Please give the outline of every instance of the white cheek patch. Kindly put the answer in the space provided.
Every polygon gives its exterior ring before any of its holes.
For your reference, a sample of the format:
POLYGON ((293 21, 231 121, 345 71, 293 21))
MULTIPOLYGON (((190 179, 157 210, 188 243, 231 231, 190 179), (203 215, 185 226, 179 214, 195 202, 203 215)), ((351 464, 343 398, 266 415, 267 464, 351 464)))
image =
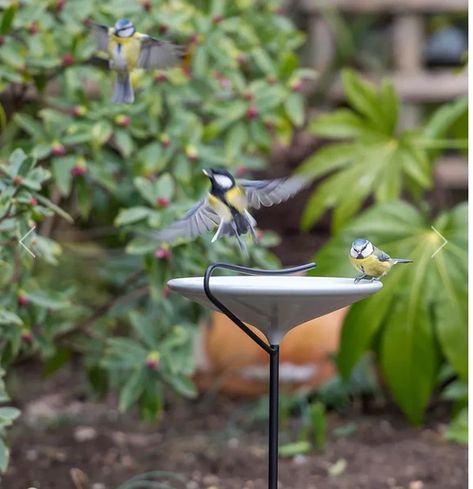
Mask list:
POLYGON ((134 31, 134 27, 130 27, 119 31, 118 33, 119 37, 124 37, 122 38, 130 37, 133 35, 134 31))
POLYGON ((350 253, 350 254, 353 258, 357 258, 358 254, 358 252, 353 248, 351 248, 350 253))
POLYGON ((218 175, 218 174, 213 176, 218 186, 222 188, 227 189, 231 188, 233 185, 232 179, 227 176, 223 175, 218 175))
POLYGON ((373 254, 374 250, 373 245, 370 243, 368 243, 364 250, 362 252, 362 256, 365 258, 373 254))

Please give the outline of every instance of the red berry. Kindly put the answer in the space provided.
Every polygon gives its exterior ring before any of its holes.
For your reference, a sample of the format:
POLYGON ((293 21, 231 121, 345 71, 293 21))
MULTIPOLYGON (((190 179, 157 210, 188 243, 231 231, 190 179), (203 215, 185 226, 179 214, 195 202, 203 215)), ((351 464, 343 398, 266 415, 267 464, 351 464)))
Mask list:
POLYGON ((251 106, 247 109, 246 113, 246 117, 251 120, 251 119, 255 119, 259 114, 258 110, 255 106, 251 106))
POLYGON ((264 236, 264 231, 263 231, 259 229, 257 229, 256 232, 256 237, 259 242, 264 236))
POLYGON ((155 257, 161 260, 168 260, 171 258, 172 254, 172 253, 169 249, 165 248, 158 248, 155 252, 155 257))
POLYGON ((93 23, 93 20, 91 18, 87 18, 82 21, 82 22, 85 27, 92 27, 93 23))
POLYGON ((158 197, 156 201, 157 206, 163 208, 164 208, 168 207, 170 203, 169 199, 168 199, 164 197, 158 197))
POLYGON ((39 29, 38 23, 35 21, 34 21, 29 25, 28 30, 28 32, 32 35, 34 35, 38 33, 39 29))
POLYGON ((168 148, 171 144, 171 141, 168 135, 166 134, 162 134, 160 137, 160 141, 162 145, 164 148, 168 148))
POLYGON ((246 167, 242 166, 237 169, 236 172, 235 172, 238 177, 242 177, 247 174, 248 171, 246 167))
POLYGON ((198 160, 198 151, 196 147, 192 145, 188 145, 185 150, 187 158, 192 162, 194 162, 198 160))
POLYGON ((77 106, 75 106, 72 110, 73 115, 77 117, 82 117, 87 113, 87 109, 85 106, 81 105, 77 106))
POLYGON ((150 11, 152 6, 151 4, 151 0, 142 0, 141 4, 143 9, 148 12, 150 11))
POLYGON ((5 42, 5 38, 4 36, 0 36, 0 46, 4 44, 5 42))
POLYGON ((54 8, 57 12, 59 12, 63 9, 65 4, 65 0, 56 0, 54 8))
POLYGON ((163 294, 166 299, 169 298, 172 292, 170 288, 167 286, 165 286, 163 290, 163 294))
POLYGON ((63 56, 62 61, 62 65, 65 67, 72 65, 74 62, 74 58, 72 54, 71 53, 67 53, 63 56))
POLYGON ((145 363, 147 368, 148 368, 152 370, 156 370, 159 366, 160 360, 160 356, 159 352, 155 351, 152 351, 147 357, 145 363))
POLYGON ((116 124, 122 127, 128 127, 131 121, 130 117, 122 114, 121 115, 117 115, 114 120, 116 124))
POLYGON ((72 176, 76 177, 83 176, 87 173, 87 169, 85 166, 79 165, 75 165, 71 168, 70 172, 72 176))
POLYGON ((189 42, 191 44, 199 44, 201 41, 201 35, 197 33, 190 35, 189 42))
POLYGON ((33 340, 33 336, 30 330, 24 330, 21 335, 21 337, 22 341, 28 344, 31 344, 33 340))
POLYGON ((299 79, 297 79, 291 83, 291 90, 295 92, 302 92, 304 87, 304 85, 303 80, 299 79))
POLYGON ((218 15, 214 16, 212 20, 215 25, 216 25, 222 22, 224 18, 223 15, 218 15))
POLYGON ((245 56, 241 53, 240 53, 236 56, 236 60, 239 65, 241 65, 245 64, 247 60, 245 56))
POLYGON ((17 302, 19 306, 25 306, 29 304, 29 300, 27 296, 24 294, 23 293, 19 293, 17 297, 17 302))
POLYGON ((243 94, 243 98, 247 101, 252 101, 254 97, 252 93, 248 92, 246 92, 243 94))
POLYGON ((32 197, 30 200, 30 204, 33 208, 34 207, 38 205, 38 200, 36 198, 32 197))
POLYGON ((65 155, 66 151, 65 147, 62 144, 58 143, 53 143, 52 147, 51 148, 52 155, 58 157, 65 155))
POLYGON ((23 180, 21 176, 17 175, 13 178, 13 182, 15 186, 17 186, 21 185, 23 180))
POLYGON ((155 81, 158 82, 166 82, 168 80, 168 76, 163 72, 159 72, 155 77, 155 81))

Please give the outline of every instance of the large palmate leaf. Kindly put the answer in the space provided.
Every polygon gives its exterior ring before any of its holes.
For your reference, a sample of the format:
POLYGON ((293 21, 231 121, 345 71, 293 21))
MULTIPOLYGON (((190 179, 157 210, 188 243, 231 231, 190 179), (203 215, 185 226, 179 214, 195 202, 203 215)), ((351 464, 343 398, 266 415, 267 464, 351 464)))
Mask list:
POLYGON ((451 145, 458 146, 459 142, 439 141, 448 129, 467 109, 466 101, 462 99, 442 108, 431 117, 424 129, 397 131, 399 102, 392 83, 385 79, 377 90, 373 84, 362 80, 349 70, 344 70, 342 77, 345 94, 350 108, 343 108, 317 118, 310 125, 311 132, 316 136, 339 141, 327 145, 306 160, 298 171, 311 179, 326 178, 317 187, 308 202, 302 218, 302 228, 309 229, 328 209, 333 209, 333 227, 336 232, 357 212, 368 197, 373 197, 378 204, 399 198, 403 189, 407 189, 414 197, 432 186, 432 150, 451 145))
POLYGON ((413 206, 401 201, 394 201, 373 207, 345 226, 317 255, 316 260, 319 265, 314 274, 352 276, 356 274, 347 257, 351 241, 363 236, 394 257, 409 258, 415 262, 408 265, 397 265, 383 281, 383 289, 372 297, 352 306, 346 318, 342 333, 339 360, 339 370, 346 377, 364 352, 373 348, 377 351, 385 379, 394 397, 412 422, 420 422, 434 385, 440 358, 444 357, 460 377, 465 379, 467 375, 467 240, 467 207, 462 204, 431 222, 413 206), (436 231, 442 234, 448 242, 446 246, 436 253, 444 242, 436 231))

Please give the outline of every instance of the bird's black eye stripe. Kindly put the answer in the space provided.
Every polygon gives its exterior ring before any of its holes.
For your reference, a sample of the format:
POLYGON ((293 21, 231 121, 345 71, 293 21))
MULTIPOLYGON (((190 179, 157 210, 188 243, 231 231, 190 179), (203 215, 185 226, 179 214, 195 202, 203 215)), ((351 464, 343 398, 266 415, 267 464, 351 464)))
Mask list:
POLYGON ((364 251, 369 243, 367 241, 366 243, 362 249, 360 250, 361 252, 364 251))

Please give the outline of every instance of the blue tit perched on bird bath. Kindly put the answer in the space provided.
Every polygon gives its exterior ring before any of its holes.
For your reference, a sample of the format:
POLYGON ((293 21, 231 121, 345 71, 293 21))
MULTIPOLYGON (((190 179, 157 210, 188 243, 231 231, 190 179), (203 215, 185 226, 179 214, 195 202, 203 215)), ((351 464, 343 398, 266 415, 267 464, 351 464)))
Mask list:
POLYGON ((392 258, 386 253, 374 246, 371 242, 366 239, 357 239, 352 244, 349 256, 350 260, 353 265, 361 274, 355 278, 355 283, 356 283, 365 278, 371 278, 371 280, 378 280, 385 276, 391 269, 394 264, 401 264, 412 263, 412 260, 406 259, 392 258))

